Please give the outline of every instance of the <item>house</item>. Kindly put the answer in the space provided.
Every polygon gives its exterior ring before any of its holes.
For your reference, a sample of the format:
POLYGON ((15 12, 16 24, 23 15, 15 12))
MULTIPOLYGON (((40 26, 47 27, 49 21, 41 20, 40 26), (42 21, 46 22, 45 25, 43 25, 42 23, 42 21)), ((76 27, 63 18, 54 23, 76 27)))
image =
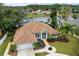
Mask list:
POLYGON ((20 28, 16 30, 16 31, 13 41, 17 46, 17 50, 21 49, 32 48, 32 46, 33 42, 40 41, 38 40, 43 40, 47 39, 48 35, 53 34, 58 34, 58 32, 54 29, 48 25, 44 23, 40 22, 30 22, 26 24, 25 24, 20 28))
POLYGON ((40 9, 36 11, 37 14, 41 14, 42 9, 41 11, 40 9))
POLYGON ((34 11, 33 9, 32 13, 35 14, 50 14, 51 12, 51 10, 41 10, 39 9, 34 11))
POLYGON ((41 14, 41 11, 43 10, 38 9, 40 10, 36 10, 34 11, 33 9, 32 13, 35 14, 41 14))
POLYGON ((50 14, 51 12, 51 10, 47 10, 49 11, 45 10, 40 13, 42 14, 50 14))
POLYGON ((60 11, 57 11, 57 19, 59 27, 64 26, 65 21, 66 22, 72 25, 74 25, 79 26, 79 15, 78 17, 79 13, 77 10, 72 11, 71 9, 70 11, 69 11, 65 14, 64 14, 60 11), (64 17, 62 16, 64 15, 64 17))

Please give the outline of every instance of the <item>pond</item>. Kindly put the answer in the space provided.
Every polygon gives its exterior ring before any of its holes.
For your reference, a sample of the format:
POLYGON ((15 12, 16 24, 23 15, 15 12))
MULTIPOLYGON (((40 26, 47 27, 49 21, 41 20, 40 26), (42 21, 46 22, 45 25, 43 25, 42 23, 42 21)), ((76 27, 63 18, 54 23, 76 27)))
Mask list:
MULTIPOLYGON (((23 20, 18 23, 21 25, 22 25, 26 23, 33 22, 40 22, 49 23, 50 25, 51 19, 48 15, 48 17, 42 17, 30 18, 23 19, 23 20)), ((17 24, 17 26, 18 26, 18 25, 17 24)))
POLYGON ((40 17, 36 18, 32 18, 31 20, 33 21, 40 22, 49 22, 50 21, 50 17, 40 17))

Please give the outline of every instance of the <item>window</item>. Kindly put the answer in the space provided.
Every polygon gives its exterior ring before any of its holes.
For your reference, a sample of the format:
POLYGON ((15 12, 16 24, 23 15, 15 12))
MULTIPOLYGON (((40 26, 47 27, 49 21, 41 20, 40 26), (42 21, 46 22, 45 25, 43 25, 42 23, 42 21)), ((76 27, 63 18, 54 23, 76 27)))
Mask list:
POLYGON ((46 37, 46 33, 42 33, 42 38, 45 39, 46 37))
POLYGON ((34 34, 37 36, 35 37, 40 37, 40 34, 38 33, 34 34))
POLYGON ((35 33, 35 35, 38 41, 42 38, 41 37, 40 33, 35 33))
POLYGON ((77 19, 77 17, 74 17, 74 19, 77 19))

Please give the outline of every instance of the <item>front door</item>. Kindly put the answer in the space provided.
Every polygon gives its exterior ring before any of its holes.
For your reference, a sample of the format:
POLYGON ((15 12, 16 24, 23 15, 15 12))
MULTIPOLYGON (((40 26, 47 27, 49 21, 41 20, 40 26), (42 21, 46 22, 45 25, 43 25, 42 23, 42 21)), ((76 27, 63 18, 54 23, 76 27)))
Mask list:
POLYGON ((35 33, 35 35, 38 41, 41 40, 41 34, 39 33, 35 33))

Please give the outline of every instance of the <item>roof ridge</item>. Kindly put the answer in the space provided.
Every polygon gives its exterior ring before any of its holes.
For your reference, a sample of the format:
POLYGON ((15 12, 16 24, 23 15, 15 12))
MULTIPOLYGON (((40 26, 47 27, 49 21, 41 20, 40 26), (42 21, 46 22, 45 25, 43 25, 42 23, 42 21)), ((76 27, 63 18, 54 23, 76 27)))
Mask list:
POLYGON ((35 25, 32 31, 33 32, 37 26, 35 25))

